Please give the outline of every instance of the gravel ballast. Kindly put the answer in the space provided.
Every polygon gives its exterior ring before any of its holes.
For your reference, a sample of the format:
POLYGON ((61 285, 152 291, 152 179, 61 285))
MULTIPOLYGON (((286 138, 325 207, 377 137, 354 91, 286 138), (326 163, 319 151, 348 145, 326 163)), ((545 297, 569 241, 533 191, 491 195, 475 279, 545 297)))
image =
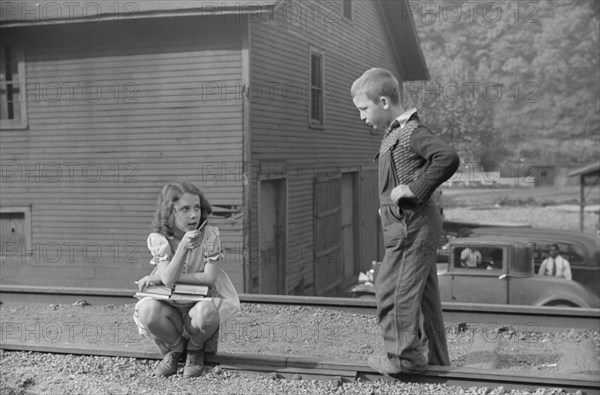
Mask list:
MULTIPOLYGON (((2 351, 0 355, 1 394, 150 394, 160 393, 255 394, 433 394, 481 394, 526 393, 547 394, 562 393, 552 389, 508 390, 501 388, 468 388, 383 381, 347 382, 278 379, 208 367, 202 377, 185 380, 180 375, 166 379, 160 379, 150 376, 157 360, 109 357, 64 355, 29 352, 2 351)), ((374 316, 302 306, 289 307, 258 304, 244 304, 242 311, 221 331, 219 352, 311 357, 335 360, 364 361, 371 355, 382 353, 382 341, 374 316)), ((2 324, 2 342, 18 342, 37 343, 49 346, 58 344, 76 347, 105 348, 156 351, 155 345, 136 334, 131 318, 133 304, 100 306, 15 304, 0 304, 0 320, 2 324)), ((501 368, 553 372, 560 368, 556 351, 557 344, 591 338, 598 356, 598 331, 568 331, 557 333, 522 333, 503 327, 496 334, 501 368)), ((451 362, 453 366, 461 367, 473 339, 471 328, 460 332, 456 323, 446 323, 451 362)))

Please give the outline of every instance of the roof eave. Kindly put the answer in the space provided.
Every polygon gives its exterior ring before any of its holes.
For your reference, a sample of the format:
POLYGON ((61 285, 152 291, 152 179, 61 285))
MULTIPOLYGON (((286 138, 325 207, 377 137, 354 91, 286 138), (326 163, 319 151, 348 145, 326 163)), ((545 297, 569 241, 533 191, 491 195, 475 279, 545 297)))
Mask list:
POLYGON ((383 7, 385 17, 393 36, 393 42, 398 43, 398 49, 399 61, 403 66, 405 74, 403 77, 405 81, 411 81, 430 80, 430 75, 422 50, 410 8, 408 2, 404 0, 380 0, 383 7))
MULTIPOLYGON (((273 0, 261 2, 250 1, 246 4, 242 2, 237 2, 230 6, 226 3, 208 2, 173 1, 169 7, 160 8, 160 7, 132 10, 124 9, 122 4, 115 0, 110 7, 100 9, 96 8, 97 13, 88 15, 91 11, 82 11, 88 8, 81 8, 80 12, 75 12, 71 9, 67 11, 59 10, 54 13, 60 13, 60 17, 44 16, 43 11, 35 13, 35 9, 29 9, 28 12, 22 11, 9 12, 4 9, 3 18, 9 18, 0 21, 0 28, 6 28, 85 23, 112 22, 119 21, 125 23, 129 23, 139 20, 158 18, 187 17, 223 17, 233 15, 253 15, 273 11, 281 0, 273 0), (13 14, 20 16, 10 20, 13 14), (113 7, 119 7, 120 12, 114 10, 113 7)), ((126 4, 134 4, 130 2, 126 4)))
POLYGON ((568 173, 570 177, 583 175, 581 176, 584 176, 589 175, 598 172, 600 172, 600 161, 598 161, 598 162, 590 164, 580 168, 574 170, 568 173))

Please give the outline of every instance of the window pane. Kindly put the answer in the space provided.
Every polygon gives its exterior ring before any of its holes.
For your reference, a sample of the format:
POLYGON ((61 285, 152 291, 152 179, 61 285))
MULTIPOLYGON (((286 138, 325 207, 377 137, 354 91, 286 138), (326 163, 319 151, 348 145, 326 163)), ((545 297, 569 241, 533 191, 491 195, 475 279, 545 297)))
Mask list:
POLYGON ((319 121, 322 121, 322 90, 312 89, 311 92, 311 119, 319 121))
POLYGON ((11 120, 20 118, 20 99, 19 84, 18 63, 15 48, 7 45, 5 45, 0 52, 0 72, 2 77, 0 91, 0 99, 1 103, 0 108, 0 119, 4 119, 11 120))
POLYGON ((13 118, 10 119, 20 119, 21 117, 21 96, 18 91, 18 90, 15 89, 14 91, 12 104, 13 108, 13 118))
POLYGON ((4 98, 4 94, 3 92, 2 97, 0 103, 0 119, 9 119, 8 116, 8 106, 4 98))
POLYGON ((14 67, 13 57, 12 50, 10 46, 3 46, 2 51, 2 65, 3 73, 5 76, 7 82, 11 82, 15 68, 14 67))
POLYGON ((316 72, 318 59, 316 55, 312 54, 314 55, 311 55, 311 83, 314 87, 315 83, 315 74, 316 72))
POLYGON ((310 85, 310 119, 321 125, 323 124, 324 115, 323 104, 323 55, 311 53, 310 64, 310 76, 311 80, 310 85))
POLYGON ((312 86, 321 88, 322 86, 321 59, 320 56, 312 54, 311 65, 311 82, 312 86))
POLYGON ((351 19, 352 15, 352 5, 351 1, 353 0, 343 0, 342 6, 343 10, 343 16, 348 19, 351 19))
MULTIPOLYGON (((571 265, 583 265, 585 263, 585 252, 583 248, 577 244, 565 243, 558 243, 560 256, 568 260, 571 265)), ((535 242, 534 259, 534 263, 537 265, 541 264, 543 260, 549 257, 550 246, 555 243, 547 242, 535 242)))

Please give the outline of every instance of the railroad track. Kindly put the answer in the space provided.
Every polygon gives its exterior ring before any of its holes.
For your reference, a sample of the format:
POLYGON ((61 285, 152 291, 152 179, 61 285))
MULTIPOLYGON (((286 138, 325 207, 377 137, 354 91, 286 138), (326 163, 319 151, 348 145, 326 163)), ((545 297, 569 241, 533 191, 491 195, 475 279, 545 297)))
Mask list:
MULTIPOLYGON (((457 322, 474 323, 482 325, 508 325, 520 328, 527 328, 531 331, 542 329, 549 331, 555 331, 567 328, 598 330, 600 323, 600 310, 583 308, 566 308, 487 304, 442 303, 445 322, 457 322)), ((132 304, 134 290, 70 288, 31 286, 18 286, 0 285, 0 300, 8 302, 70 304, 79 299, 84 299, 92 304, 132 304)), ((376 306, 374 301, 361 299, 302 296, 239 294, 242 303, 255 303, 285 305, 298 305, 340 310, 364 314, 376 314, 376 306)))
MULTIPOLYGON (((219 353, 207 357, 207 364, 219 365, 223 368, 250 373, 266 374, 283 378, 305 378, 325 380, 400 380, 418 383, 443 384, 465 387, 479 386, 488 387, 502 386, 506 389, 559 388, 574 392, 580 390, 587 394, 600 394, 600 381, 597 375, 497 370, 489 367, 485 358, 474 364, 467 364, 463 367, 431 366, 425 374, 420 376, 401 376, 390 378, 376 374, 365 362, 325 360, 316 358, 219 353)), ((560 330, 565 327, 579 329, 597 329, 600 319, 599 310, 589 309, 544 308, 524 306, 443 304, 444 314, 446 322, 485 323, 492 325, 512 325, 533 330, 539 328, 560 330)), ((7 302, 71 303, 79 299, 84 299, 93 304, 106 304, 133 303, 130 290, 94 290, 74 288, 66 289, 43 287, 18 287, 0 286, 0 300, 7 302)), ((144 350, 129 350, 121 348, 82 346, 71 344, 28 343, 1 339, 0 348, 6 350, 134 358, 161 359, 156 351, 144 350)), ((243 294, 239 296, 243 303, 273 304, 294 306, 299 305, 342 310, 358 313, 375 314, 375 305, 374 301, 357 299, 243 294)), ((479 355, 492 355, 493 351, 483 349, 494 343, 484 341, 482 346, 475 341, 472 346, 472 353, 479 355)))
MULTIPOLYGON (((398 380, 406 382, 434 384, 443 384, 462 387, 483 387, 494 388, 502 386, 506 389, 558 388, 571 392, 582 391, 586 394, 600 394, 600 383, 597 376, 548 373, 525 371, 509 371, 463 367, 430 366, 426 373, 418 376, 408 375, 398 375, 393 377, 383 376, 372 370, 365 362, 326 360, 316 358, 218 353, 206 356, 206 364, 211 365, 218 365, 223 369, 234 370, 246 373, 269 375, 274 378, 291 379, 309 379, 346 381, 361 380, 365 381, 382 379, 387 380, 398 380)), ((0 343, 0 348, 5 350, 102 356, 153 359, 161 359, 157 352, 152 352, 110 349, 96 349, 60 346, 51 346, 35 344, 0 343)))

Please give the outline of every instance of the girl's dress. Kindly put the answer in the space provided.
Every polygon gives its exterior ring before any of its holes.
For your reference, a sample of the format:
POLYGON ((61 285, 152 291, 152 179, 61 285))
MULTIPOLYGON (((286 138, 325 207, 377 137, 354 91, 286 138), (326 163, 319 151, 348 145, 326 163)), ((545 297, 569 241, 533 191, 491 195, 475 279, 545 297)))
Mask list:
MULTIPOLYGON (((240 301, 234 286, 225 271, 219 267, 217 278, 214 285, 209 292, 209 296, 200 302, 191 302, 164 300, 161 301, 172 305, 178 309, 184 317, 195 304, 209 300, 216 306, 219 316, 221 326, 236 313, 240 311, 240 301)), ((194 273, 203 271, 206 264, 210 262, 217 265, 223 258, 218 228, 207 225, 204 230, 203 240, 200 247, 189 252, 181 273, 194 273)), ((158 233, 151 233, 147 240, 147 245, 153 257, 150 263, 156 266, 158 262, 171 260, 179 243, 173 238, 164 236, 158 233)), ((156 341, 156 337, 150 333, 138 319, 137 314, 137 309, 140 304, 152 297, 144 297, 137 302, 135 308, 134 319, 141 335, 156 341)), ((152 274, 157 273, 158 267, 154 267, 152 274)), ((184 336, 188 335, 184 328, 184 336)))

